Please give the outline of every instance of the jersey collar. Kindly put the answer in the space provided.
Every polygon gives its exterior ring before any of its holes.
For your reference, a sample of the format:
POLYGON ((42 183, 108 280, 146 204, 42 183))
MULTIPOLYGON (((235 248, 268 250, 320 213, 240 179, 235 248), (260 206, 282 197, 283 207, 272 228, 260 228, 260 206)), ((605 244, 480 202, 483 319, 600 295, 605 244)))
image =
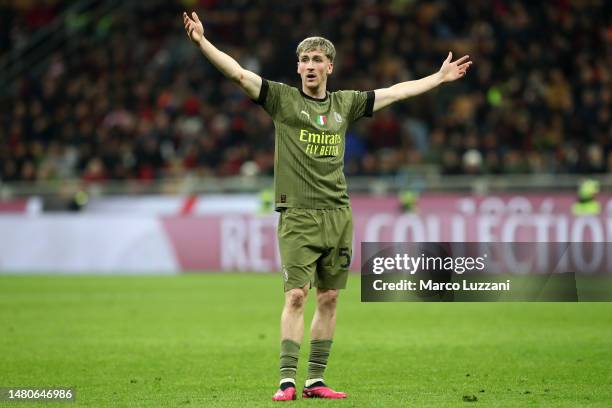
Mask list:
POLYGON ((329 96, 329 92, 327 90, 324 98, 315 98, 308 95, 304 93, 302 89, 299 89, 300 92, 302 96, 310 100, 318 102, 324 102, 327 100, 329 96))

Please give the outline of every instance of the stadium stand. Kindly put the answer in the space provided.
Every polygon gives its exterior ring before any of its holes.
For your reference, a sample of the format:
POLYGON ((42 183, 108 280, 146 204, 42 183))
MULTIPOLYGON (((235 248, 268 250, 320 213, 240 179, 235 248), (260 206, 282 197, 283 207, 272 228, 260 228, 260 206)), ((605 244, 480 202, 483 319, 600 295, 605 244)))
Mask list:
POLYGON ((167 177, 198 176, 231 176, 246 171, 263 175, 272 175, 274 142, 272 123, 266 114, 212 68, 185 37, 180 12, 196 8, 203 18, 207 36, 246 67, 267 78, 296 85, 294 46, 305 36, 320 34, 332 39, 338 49, 338 58, 330 89, 372 89, 426 75, 438 69, 448 50, 470 55, 475 64, 466 79, 376 114, 373 119, 359 121, 347 136, 346 169, 347 175, 399 175, 417 166, 428 166, 441 174, 489 174, 560 173, 589 174, 612 172, 611 84, 612 32, 608 2, 562 0, 550 2, 483 0, 460 2, 392 0, 360 2, 358 8, 352 1, 277 1, 268 7, 252 7, 254 1, 161 1, 133 2, 99 1, 0 2, 0 181, 7 182, 78 178, 86 182, 133 179, 148 181, 167 177))

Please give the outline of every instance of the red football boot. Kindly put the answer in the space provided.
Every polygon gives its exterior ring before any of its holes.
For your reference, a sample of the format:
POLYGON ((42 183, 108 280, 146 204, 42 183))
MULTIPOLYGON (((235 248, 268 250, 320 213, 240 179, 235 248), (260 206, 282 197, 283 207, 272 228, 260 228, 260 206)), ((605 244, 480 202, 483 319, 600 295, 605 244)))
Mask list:
POLYGON ((272 398, 273 401, 287 401, 296 400, 296 391, 295 387, 289 387, 284 390, 279 389, 274 395, 272 398))
POLYGON ((335 391, 328 387, 323 385, 324 386, 307 387, 303 389, 302 398, 314 398, 337 399, 343 399, 347 397, 346 393, 340 392, 335 391))

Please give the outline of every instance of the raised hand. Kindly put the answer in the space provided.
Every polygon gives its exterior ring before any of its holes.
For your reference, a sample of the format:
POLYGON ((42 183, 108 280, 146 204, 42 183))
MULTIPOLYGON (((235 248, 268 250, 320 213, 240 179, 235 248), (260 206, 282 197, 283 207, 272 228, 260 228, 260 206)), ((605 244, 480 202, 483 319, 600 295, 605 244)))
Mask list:
POLYGON ((464 76, 469 68, 472 64, 472 61, 469 60, 469 56, 466 55, 451 63, 452 57, 452 52, 449 52, 448 56, 443 63, 439 71, 441 78, 443 82, 448 82, 456 80, 464 76))
POLYGON ((186 12, 183 12, 183 17, 184 25, 187 35, 193 43, 199 44, 204 37, 204 30, 203 25, 200 20, 198 16, 195 12, 192 12, 191 18, 186 12))

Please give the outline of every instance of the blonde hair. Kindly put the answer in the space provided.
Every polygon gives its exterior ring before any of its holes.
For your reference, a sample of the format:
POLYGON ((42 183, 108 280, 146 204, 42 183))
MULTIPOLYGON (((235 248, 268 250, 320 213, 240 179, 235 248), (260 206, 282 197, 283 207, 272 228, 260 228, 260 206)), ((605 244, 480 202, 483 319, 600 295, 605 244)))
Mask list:
POLYGON ((332 42, 322 37, 314 36, 316 37, 309 37, 301 41, 297 47, 296 54, 299 57, 303 53, 311 51, 318 50, 322 51, 331 62, 333 62, 336 54, 336 50, 332 42))

